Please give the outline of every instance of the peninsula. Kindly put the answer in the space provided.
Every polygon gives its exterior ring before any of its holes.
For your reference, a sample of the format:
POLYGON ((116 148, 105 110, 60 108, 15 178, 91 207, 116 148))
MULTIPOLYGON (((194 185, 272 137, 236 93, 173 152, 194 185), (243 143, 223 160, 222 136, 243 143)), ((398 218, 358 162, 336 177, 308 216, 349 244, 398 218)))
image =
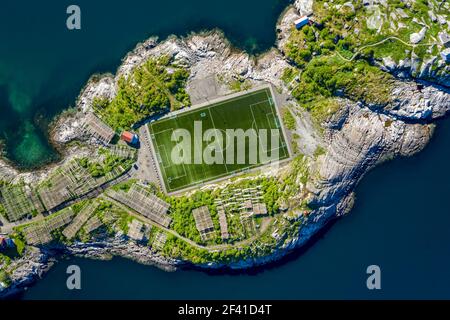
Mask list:
POLYGON ((283 12, 276 27, 278 36, 276 47, 255 58, 233 47, 218 30, 193 34, 185 38, 171 37, 161 42, 153 37, 140 44, 124 58, 116 74, 93 75, 78 97, 75 109, 66 111, 55 120, 50 133, 52 141, 64 154, 63 160, 51 166, 30 172, 20 172, 4 160, 0 161, 0 297, 14 293, 37 281, 60 255, 73 255, 97 259, 108 259, 116 255, 169 270, 185 267, 243 269, 268 264, 304 245, 329 222, 350 212, 355 200, 354 188, 367 172, 380 163, 401 156, 410 156, 422 150, 431 138, 436 120, 445 117, 450 109, 450 2, 434 0, 385 0, 329 1, 297 0, 283 12))

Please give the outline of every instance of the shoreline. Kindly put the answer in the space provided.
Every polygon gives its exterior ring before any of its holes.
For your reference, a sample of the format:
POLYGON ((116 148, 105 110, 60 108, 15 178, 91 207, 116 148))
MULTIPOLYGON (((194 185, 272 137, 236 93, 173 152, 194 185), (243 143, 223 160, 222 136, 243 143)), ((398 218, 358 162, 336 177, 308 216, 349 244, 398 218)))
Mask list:
MULTIPOLYGON (((71 117, 79 115, 82 110, 80 101, 85 91, 98 82, 107 78, 112 80, 117 79, 120 74, 122 66, 127 59, 137 54, 139 50, 143 49, 149 45, 155 46, 170 40, 176 40, 187 41, 193 37, 199 36, 220 35, 223 40, 232 52, 248 54, 252 58, 256 60, 270 53, 271 51, 276 50, 276 42, 270 47, 260 52, 254 53, 250 53, 232 43, 225 35, 224 31, 218 28, 200 30, 199 32, 190 31, 185 35, 180 36, 172 33, 162 40, 157 36, 152 36, 142 41, 137 43, 135 47, 124 56, 116 67, 115 72, 100 72, 92 74, 84 85, 80 89, 78 94, 74 101, 74 106, 70 105, 66 107, 50 119, 45 132, 43 132, 48 142, 55 152, 56 160, 49 160, 39 165, 28 167, 23 167, 16 162, 3 155, 4 149, 6 142, 0 139, 0 167, 5 167, 16 174, 28 174, 36 172, 48 172, 63 163, 70 156, 69 149, 64 143, 55 139, 55 135, 60 126, 66 122, 70 121, 71 117)), ((283 12, 287 11, 290 7, 289 5, 283 12)))

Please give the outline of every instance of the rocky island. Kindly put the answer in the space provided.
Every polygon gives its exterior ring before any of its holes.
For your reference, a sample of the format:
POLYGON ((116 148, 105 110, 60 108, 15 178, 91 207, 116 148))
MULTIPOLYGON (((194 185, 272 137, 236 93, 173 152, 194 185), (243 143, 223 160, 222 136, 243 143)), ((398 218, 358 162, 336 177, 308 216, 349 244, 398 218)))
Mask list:
POLYGON ((46 272, 56 258, 67 254, 104 260, 117 255, 170 270, 185 267, 242 269, 263 265, 276 260, 304 245, 331 221, 350 212, 355 200, 354 188, 369 170, 381 163, 399 156, 410 156, 422 150, 431 138, 436 120, 446 116, 450 107, 450 3, 445 1, 399 0, 316 1, 297 0, 283 12, 276 27, 278 36, 276 47, 256 58, 233 47, 218 30, 191 35, 185 38, 171 37, 161 42, 152 38, 140 44, 126 56, 115 75, 94 75, 81 92, 74 109, 55 119, 51 134, 52 140, 65 155, 61 162, 34 172, 19 172, 7 162, 0 163, 0 237, 4 242, 0 256, 0 296, 5 296, 29 286, 46 272), (259 88, 269 88, 282 124, 284 137, 289 148, 289 159, 210 181, 204 181, 180 192, 169 192, 170 183, 159 165, 164 162, 152 139, 151 124, 195 111, 197 107, 258 92, 259 88))

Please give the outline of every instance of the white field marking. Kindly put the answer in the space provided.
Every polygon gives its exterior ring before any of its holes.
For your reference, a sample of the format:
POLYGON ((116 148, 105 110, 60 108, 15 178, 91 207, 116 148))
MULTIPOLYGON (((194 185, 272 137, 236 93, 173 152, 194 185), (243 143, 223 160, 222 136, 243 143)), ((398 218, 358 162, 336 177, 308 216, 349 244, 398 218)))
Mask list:
MULTIPOLYGON (((177 189, 175 189, 170 187, 170 184, 175 180, 183 178, 187 176, 186 170, 184 164, 182 164, 184 175, 180 176, 178 176, 174 178, 170 176, 167 176, 167 175, 164 168, 164 170, 165 178, 166 176, 168 186, 167 186, 169 193, 177 189)), ((171 166, 166 167, 169 168, 173 166, 171 166)))
MULTIPOLYGON (((251 111, 254 123, 255 123, 257 131, 259 131, 259 127, 258 127, 256 119, 254 115, 253 108, 255 106, 264 103, 268 102, 270 100, 266 100, 266 101, 259 102, 251 105, 250 106, 251 111)), ((259 139, 259 135, 258 137, 259 145, 266 154, 267 154, 267 151, 261 140, 259 139)), ((269 128, 270 130, 270 122, 267 117, 268 114, 270 114, 273 116, 274 116, 273 112, 269 112, 271 113, 266 113, 266 119, 268 122, 269 128)), ((282 147, 274 148, 270 149, 271 154, 273 151, 281 149, 283 146, 282 147)), ((275 116, 274 119, 276 119, 275 116)), ((285 153, 284 154, 285 156, 285 153)))
POLYGON ((174 129, 172 128, 168 128, 170 129, 166 129, 156 132, 154 132, 155 140, 156 138, 156 136, 163 133, 167 131, 174 131, 174 129))
MULTIPOLYGON (((271 129, 271 121, 269 118, 269 114, 274 123, 276 128, 274 129, 280 129, 280 127, 273 112, 269 112, 271 113, 266 113, 266 119, 268 123, 269 129, 271 129)), ((284 146, 284 144, 281 145, 283 146, 276 148, 274 148, 270 149, 270 152, 274 152, 273 151, 282 149, 284 146)), ((260 145, 265 153, 267 154, 267 150, 261 141, 260 145)), ((281 138, 280 136, 280 140, 282 140, 281 138)))
POLYGON ((275 127, 275 129, 280 129, 280 126, 276 119, 276 118, 273 112, 269 112, 271 113, 266 113, 266 119, 269 125, 269 128, 272 121, 271 121, 272 119, 275 127))
MULTIPOLYGON (((227 172, 215 175, 208 178, 192 180, 187 184, 181 187, 176 188, 172 188, 168 187, 168 191, 170 192, 178 190, 182 190, 196 184, 207 183, 205 182, 216 180, 223 177, 228 176, 234 176, 239 173, 244 172, 250 172, 251 170, 266 164, 260 163, 251 165, 230 171, 226 168, 227 172)), ((210 106, 205 107, 210 113, 214 128, 216 129, 210 109, 215 107, 232 101, 241 99, 242 95, 238 97, 234 98, 217 103, 210 106)), ((250 105, 250 109, 252 113, 253 122, 252 125, 254 124, 257 130, 259 129, 253 113, 252 106, 262 103, 269 102, 273 106, 273 102, 266 90, 265 93, 268 98, 267 100, 250 105)), ((184 114, 178 114, 173 117, 159 120, 159 124, 164 121, 173 120, 179 116, 184 115, 184 114)), ((259 90, 255 92, 244 96, 245 97, 249 97, 249 96, 261 93, 259 90)), ((185 113, 188 114, 203 110, 203 107, 202 109, 189 111, 185 113)), ((185 176, 188 176, 187 172, 183 163, 183 169, 185 173, 185 176)), ((174 130, 172 127, 171 129, 161 130, 158 134, 168 130, 174 130)), ((286 145, 284 143, 278 149, 282 148, 286 145)), ((203 174, 205 177, 205 173, 202 167, 203 174)), ((283 149, 285 157, 286 155, 285 150, 283 149)), ((164 173, 167 179, 166 171, 164 173)), ((163 168, 164 172, 166 170, 163 168)), ((174 122, 177 124, 177 121, 174 122)))
MULTIPOLYGON (((166 161, 163 160, 163 167, 166 168, 170 167, 170 163, 169 165, 165 165, 164 162, 166 162, 167 163, 169 158, 168 157, 167 151, 166 150, 165 145, 159 145, 158 147, 160 154, 160 155, 165 155, 165 158, 164 158, 166 161), (163 152, 163 153, 161 152, 162 150, 163 152)), ((160 157, 163 158, 162 156, 160 157)))
MULTIPOLYGON (((162 146, 167 158, 167 154, 164 145, 158 145, 157 142, 158 142, 156 137, 157 135, 167 131, 174 130, 173 128, 169 128, 169 129, 162 130, 156 133, 153 133, 154 143, 154 145, 157 150, 155 150, 157 155, 158 161, 163 172, 164 177, 162 178, 167 182, 167 186, 166 186, 169 192, 173 190, 170 188, 170 184, 173 178, 168 176, 165 168, 169 168, 171 166, 165 166, 163 161, 162 158, 160 148, 162 146)), ((152 122, 151 126, 152 132, 153 130, 153 124, 152 122)))
MULTIPOLYGON (((225 167, 227 173, 229 173, 229 171, 226 164, 225 154, 224 154, 226 150, 226 148, 219 151, 223 152, 222 153, 224 161, 224 163, 223 163, 225 167)), ((210 110, 210 106, 208 109, 213 126, 214 129, 217 129, 214 122, 214 119, 210 110)), ((218 130, 223 131, 223 130, 218 129, 218 130)))
MULTIPOLYGON (((286 153, 286 151, 284 147, 286 147, 286 143, 283 142, 283 138, 282 140, 281 137, 285 138, 283 130, 281 130, 281 135, 280 139, 282 143, 281 142, 281 147, 277 148, 278 149, 282 149, 283 151, 283 158, 287 156, 286 153)), ((280 121, 277 114, 274 114, 273 111, 271 111, 273 118, 276 124, 276 128, 278 129, 282 129, 282 127, 280 123, 278 122, 280 121)), ((266 90, 265 92, 271 107, 276 108, 275 104, 271 95, 268 94, 266 90)), ((271 151, 275 150, 277 149, 273 149, 271 151)), ((267 113, 266 116, 267 118, 267 113)))
MULTIPOLYGON (((160 145, 165 149, 163 149, 166 155, 166 158, 169 164, 168 165, 164 165, 164 163, 162 166, 164 170, 164 174, 167 180, 168 187, 169 191, 172 191, 174 189, 170 188, 170 184, 175 180, 183 178, 187 176, 187 173, 184 164, 182 164, 183 171, 184 175, 173 177, 167 175, 166 168, 168 171, 171 167, 175 167, 175 165, 171 164, 170 165, 171 161, 168 160, 170 159, 167 154, 165 145, 160 145)), ((167 131, 174 131, 174 129, 173 127, 168 129, 162 130, 155 134, 160 134, 167 131)), ((158 146, 158 149, 160 149, 160 146, 158 146)), ((178 123, 176 122, 175 122, 176 124, 178 123)))
POLYGON ((182 116, 190 114, 195 112, 202 111, 203 109, 216 107, 233 101, 238 100, 252 96, 257 94, 261 94, 261 91, 265 91, 266 95, 267 96, 268 96, 266 87, 263 89, 249 93, 222 101, 215 103, 211 105, 205 106, 198 109, 188 110, 184 112, 177 114, 174 115, 167 118, 156 120, 159 124, 166 121, 172 120, 178 117, 182 118, 182 116))

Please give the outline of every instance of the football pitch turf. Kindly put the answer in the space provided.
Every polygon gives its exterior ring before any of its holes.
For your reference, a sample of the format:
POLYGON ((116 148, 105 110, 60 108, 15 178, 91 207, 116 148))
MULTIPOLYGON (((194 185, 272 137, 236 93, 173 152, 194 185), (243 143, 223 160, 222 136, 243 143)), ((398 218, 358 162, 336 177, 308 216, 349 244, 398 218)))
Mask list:
POLYGON ((261 148, 269 154, 275 154, 278 150, 278 157, 275 162, 289 158, 289 152, 270 88, 264 88, 225 100, 167 116, 159 120, 148 124, 152 145, 167 192, 177 191, 213 180, 227 177, 263 165, 259 156, 256 161, 250 161, 249 151, 255 152, 255 148, 246 139, 244 155, 245 159, 244 163, 239 163, 237 154, 239 145, 235 139, 234 154, 234 161, 225 160, 218 163, 206 164, 202 157, 204 151, 211 142, 193 138, 201 125, 202 135, 209 129, 219 129, 223 134, 223 148, 221 153, 225 159, 229 143, 227 139, 226 130, 243 130, 254 129, 256 133, 265 128, 268 132, 266 139, 260 139, 259 136, 253 135, 257 140, 256 149, 261 148), (189 143, 192 159, 197 156, 200 161, 193 160, 188 163, 177 164, 172 158, 172 153, 176 148, 178 141, 172 141, 172 135, 176 129, 186 129, 192 138, 189 143), (276 132, 274 140, 278 140, 278 147, 275 143, 273 149, 270 135, 276 132))

